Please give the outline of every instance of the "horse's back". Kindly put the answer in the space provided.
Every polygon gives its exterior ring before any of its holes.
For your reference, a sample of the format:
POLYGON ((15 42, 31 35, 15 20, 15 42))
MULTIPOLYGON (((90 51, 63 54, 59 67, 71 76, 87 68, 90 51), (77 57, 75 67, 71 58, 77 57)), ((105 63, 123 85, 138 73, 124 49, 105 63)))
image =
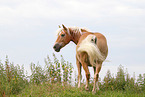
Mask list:
POLYGON ((97 44, 96 44, 100 50, 101 54, 102 53, 106 58, 108 54, 108 47, 106 38, 103 34, 99 33, 94 33, 94 34, 97 38, 97 44))

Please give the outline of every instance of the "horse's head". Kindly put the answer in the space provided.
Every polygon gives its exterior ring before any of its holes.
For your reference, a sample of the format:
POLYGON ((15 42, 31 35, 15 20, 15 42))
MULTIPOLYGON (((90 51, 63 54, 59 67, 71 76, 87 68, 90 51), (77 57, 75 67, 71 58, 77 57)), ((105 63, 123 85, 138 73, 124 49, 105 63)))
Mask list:
POLYGON ((62 47, 63 47, 71 41, 71 37, 70 34, 69 29, 62 24, 62 27, 64 28, 59 28, 58 32, 58 36, 56 41, 53 47, 56 52, 59 52, 62 47))

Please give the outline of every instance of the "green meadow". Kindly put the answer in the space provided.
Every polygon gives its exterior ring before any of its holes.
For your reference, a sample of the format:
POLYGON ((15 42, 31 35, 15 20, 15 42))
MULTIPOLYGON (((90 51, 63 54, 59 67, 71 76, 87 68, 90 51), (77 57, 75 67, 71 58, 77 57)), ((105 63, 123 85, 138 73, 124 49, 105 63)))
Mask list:
POLYGON ((99 85, 100 89, 101 90, 97 91, 94 95, 91 91, 93 86, 93 80, 90 80, 90 91, 85 91, 84 87, 85 85, 85 81, 82 81, 81 88, 77 88, 77 76, 74 71, 75 71, 71 63, 67 61, 65 61, 62 55, 60 60, 58 60, 54 53, 53 55, 53 59, 51 60, 48 55, 46 59, 45 57, 45 66, 43 67, 39 64, 31 63, 30 66, 31 71, 31 75, 28 76, 25 69, 24 69, 23 65, 16 65, 13 63, 9 62, 9 60, 7 56, 6 59, 4 63, 3 64, 0 60, 0 97, 145 97, 145 74, 139 74, 135 80, 135 77, 130 77, 130 76, 127 71, 126 71, 122 65, 119 65, 117 73, 115 76, 112 76, 111 72, 108 70, 105 77, 99 81, 99 85), (76 77, 72 77, 72 75, 74 76, 76 77))

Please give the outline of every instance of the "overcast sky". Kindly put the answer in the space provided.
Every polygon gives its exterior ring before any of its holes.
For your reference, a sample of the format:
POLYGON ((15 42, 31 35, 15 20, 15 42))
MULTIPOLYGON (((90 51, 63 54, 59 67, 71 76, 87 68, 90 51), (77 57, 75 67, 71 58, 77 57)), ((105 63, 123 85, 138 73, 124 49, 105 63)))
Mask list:
POLYGON ((60 55, 63 55, 64 59, 72 63, 77 72, 75 61, 75 44, 71 42, 58 53, 53 50, 53 46, 55 41, 57 37, 56 35, 56 31, 59 25, 63 24, 68 27, 75 26, 81 27, 85 27, 89 29, 93 32, 99 32, 105 35, 107 39, 109 48, 109 53, 107 59, 111 62, 104 62, 100 75, 100 76, 104 76, 107 70, 110 69, 112 73, 116 74, 117 68, 120 64, 127 68, 132 77, 134 71, 137 77, 141 72, 141 74, 145 73, 145 0, 0 0, 0 60, 4 61, 7 54, 10 60, 16 64, 24 64, 25 69, 30 72, 29 66, 31 62, 37 63, 38 62, 44 66, 44 59, 48 55, 52 58, 52 53, 55 53, 60 59, 60 55))

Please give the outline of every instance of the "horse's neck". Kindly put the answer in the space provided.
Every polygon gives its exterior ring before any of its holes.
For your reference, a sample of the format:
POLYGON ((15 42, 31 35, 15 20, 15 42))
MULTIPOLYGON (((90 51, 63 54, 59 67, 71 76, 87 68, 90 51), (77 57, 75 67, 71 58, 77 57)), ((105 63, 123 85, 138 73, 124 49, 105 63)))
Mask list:
POLYGON ((70 33, 72 37, 72 41, 76 44, 77 44, 82 34, 83 35, 85 32, 82 31, 78 33, 76 33, 72 31, 71 33, 70 33))
POLYGON ((72 41, 76 44, 78 43, 80 36, 81 38, 81 33, 80 35, 76 35, 76 34, 72 37, 72 41))

